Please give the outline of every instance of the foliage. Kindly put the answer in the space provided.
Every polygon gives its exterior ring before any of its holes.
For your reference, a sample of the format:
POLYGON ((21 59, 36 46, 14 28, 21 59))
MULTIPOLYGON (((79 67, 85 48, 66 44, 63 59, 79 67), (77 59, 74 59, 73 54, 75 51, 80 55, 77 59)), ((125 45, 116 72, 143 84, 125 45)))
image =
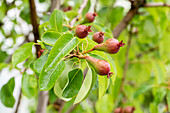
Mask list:
MULTIPOLYGON (((126 30, 123 31, 118 40, 124 40, 126 45, 116 54, 110 54, 100 51, 95 50, 84 54, 87 51, 93 48, 97 43, 92 40, 92 37, 95 32, 101 31, 105 33, 104 42, 108 39, 113 37, 112 32, 120 22, 127 12, 127 7, 116 6, 117 1, 103 0, 98 0, 96 9, 97 15, 93 23, 83 23, 83 21, 87 12, 93 12, 95 1, 91 0, 88 0, 86 6, 79 15, 78 12, 79 8, 82 4, 84 0, 66 0, 61 3, 61 9, 53 11, 49 17, 48 12, 50 5, 48 0, 39 0, 40 3, 47 4, 47 9, 42 12, 38 16, 38 20, 41 24, 38 29, 40 34, 40 39, 35 42, 30 38, 32 34, 32 29, 25 32, 19 20, 15 17, 12 18, 8 13, 16 8, 20 11, 19 19, 21 19, 24 24, 29 25, 31 24, 30 17, 30 13, 28 0, 23 0, 20 4, 16 5, 16 1, 9 3, 4 0, 0 1, 0 37, 4 37, 0 42, 1 51, 0 52, 0 70, 3 71, 8 68, 10 71, 16 69, 22 74, 21 85, 22 94, 29 99, 33 98, 37 101, 38 90, 45 91, 49 91, 49 104, 47 108, 47 113, 58 112, 53 108, 59 98, 65 101, 61 112, 65 112, 72 108, 73 108, 72 113, 76 112, 101 113, 105 112, 108 113, 112 112, 118 107, 135 106, 135 113, 146 113, 144 112, 159 113, 168 112, 170 109, 170 64, 170 37, 169 33, 170 19, 170 15, 169 8, 164 7, 162 8, 157 7, 153 8, 140 8, 139 11, 128 25, 126 30), (110 71, 114 73, 109 79, 105 76, 98 75, 92 66, 86 60, 83 56, 90 56, 94 58, 107 61, 110 65, 110 71), (82 40, 75 35, 76 26, 82 23, 87 26, 91 26, 92 33, 82 40), (77 15, 79 16, 73 26, 69 25, 77 15), (71 5, 72 9, 66 12, 61 11, 71 5), (8 21, 12 26, 10 30, 5 27, 8 21), (35 52, 35 47, 41 47, 41 50, 35 52), (125 66, 128 61, 128 67, 125 71, 125 66), (33 74, 26 72, 31 69, 33 74), (18 43, 18 41, 23 39, 22 43, 18 43), (127 45, 130 39, 131 44, 127 45), (18 31, 17 27, 22 30, 18 31), (131 49, 127 49, 128 45, 131 49), (9 44, 6 42, 12 42, 9 44), (15 52, 10 52, 11 50, 15 52)), ((13 94, 15 85, 15 76, 1 87, 0 92, 0 99, 4 106, 12 108, 16 101, 13 94)), ((159 0, 148 0, 149 2, 153 1, 156 2, 159 0)), ((34 107, 32 111, 36 111, 34 107)), ((159 1, 165 2, 164 0, 159 1)))

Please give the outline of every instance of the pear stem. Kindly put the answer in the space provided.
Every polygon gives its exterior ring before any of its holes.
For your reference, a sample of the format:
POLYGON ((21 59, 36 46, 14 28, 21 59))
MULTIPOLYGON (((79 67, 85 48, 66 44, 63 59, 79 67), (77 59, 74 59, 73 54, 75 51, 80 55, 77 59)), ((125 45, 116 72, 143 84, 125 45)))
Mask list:
POLYGON ((90 52, 94 50, 94 48, 91 49, 83 52, 81 53, 84 54, 85 54, 90 52))

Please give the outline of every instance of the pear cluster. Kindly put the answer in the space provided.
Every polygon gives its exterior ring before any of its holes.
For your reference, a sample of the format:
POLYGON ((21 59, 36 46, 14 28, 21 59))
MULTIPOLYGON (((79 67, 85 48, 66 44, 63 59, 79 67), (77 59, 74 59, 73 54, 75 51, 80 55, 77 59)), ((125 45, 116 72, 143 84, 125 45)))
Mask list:
MULTIPOLYGON (((124 47, 125 43, 123 43, 123 40, 119 42, 117 39, 112 38, 107 40, 103 43, 104 39, 104 33, 101 31, 100 31, 93 34, 92 40, 98 43, 98 45, 95 45, 92 49, 87 52, 83 52, 86 53, 87 53, 94 50, 101 51, 111 54, 115 54, 119 51, 120 47, 124 47)), ((110 72, 110 65, 107 61, 103 60, 101 60, 88 56, 86 56, 82 58, 84 58, 86 59, 88 63, 92 65, 97 74, 102 75, 100 76, 107 75, 108 78, 114 73, 110 72)), ((95 18, 98 15, 95 13, 86 13, 85 17, 80 25, 77 25, 75 31, 75 36, 76 36, 81 39, 83 39, 89 35, 89 32, 92 32, 91 27, 92 26, 88 26, 82 25, 81 24, 94 22, 95 18)))

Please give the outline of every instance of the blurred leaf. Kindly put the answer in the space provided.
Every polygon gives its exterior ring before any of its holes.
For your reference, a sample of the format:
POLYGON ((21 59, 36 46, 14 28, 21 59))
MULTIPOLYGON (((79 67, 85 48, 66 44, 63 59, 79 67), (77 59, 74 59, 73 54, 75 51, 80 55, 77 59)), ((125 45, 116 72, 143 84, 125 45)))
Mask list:
POLYGON ((166 68, 165 68, 164 64, 160 61, 156 60, 152 60, 152 64, 156 79, 156 83, 160 84, 161 83, 165 81, 167 76, 166 68))
POLYGON ((78 12, 76 11, 73 10, 69 11, 65 12, 65 13, 69 19, 72 19, 78 15, 78 12))
POLYGON ((62 59, 64 57, 70 52, 72 51, 75 46, 79 43, 77 38, 76 37, 72 37, 74 36, 70 33, 66 33, 68 34, 63 34, 56 42, 54 46, 51 51, 46 63, 44 66, 45 70, 49 70, 58 64, 62 59))
POLYGON ((123 7, 118 6, 114 8, 110 11, 109 18, 109 20, 112 25, 112 27, 113 25, 112 30, 113 28, 114 27, 121 21, 123 17, 123 13, 124 9, 123 7))
POLYGON ((25 3, 23 5, 24 7, 21 12, 20 15, 20 17, 24 20, 29 24, 31 23, 30 20, 30 13, 29 4, 25 3))
POLYGON ((150 106, 150 112, 153 113, 158 113, 158 108, 156 107, 158 107, 155 103, 151 103, 150 106))
POLYGON ((5 61, 7 57, 8 56, 6 52, 0 50, 0 57, 1 55, 0 59, 0 63, 5 61))
POLYGON ((45 70, 44 66, 40 74, 39 80, 39 84, 40 90, 49 90, 53 87, 56 82, 56 81, 61 73, 62 73, 65 67, 65 62, 64 61, 60 61, 56 66, 55 64, 55 68, 54 66, 51 70, 45 71, 45 70))
POLYGON ((42 38, 42 40, 45 44, 53 46, 57 40, 61 35, 60 33, 53 31, 46 31, 42 36, 41 40, 42 38))
POLYGON ((135 92, 133 96, 135 98, 136 98, 141 94, 143 94, 147 91, 154 87, 154 85, 150 84, 145 84, 141 86, 135 91, 135 92))
POLYGON ((103 76, 99 75, 98 77, 99 81, 99 99, 101 99, 101 97, 105 94, 107 89, 108 89, 109 83, 110 82, 108 78, 106 77, 108 76, 103 76))
POLYGON ((38 73, 41 73, 41 71, 43 68, 43 67, 45 64, 47 60, 48 56, 48 54, 46 54, 42 56, 35 61, 33 65, 34 70, 38 73))
POLYGON ((51 103, 50 105, 48 105, 45 113, 59 113, 57 111, 51 103))
POLYGON ((17 49, 13 54, 12 57, 12 62, 15 67, 18 63, 22 62, 28 58, 32 53, 32 47, 34 43, 32 42, 28 42, 30 43, 26 43, 24 44, 18 48, 17 49))
POLYGON ((45 2, 45 0, 39 0, 40 3, 45 2))
POLYGON ((57 97, 54 92, 54 91, 53 87, 50 91, 49 89, 49 102, 52 103, 56 102, 57 98, 57 97))
POLYGON ((83 9, 82 13, 83 17, 89 10, 91 5, 91 0, 88 0, 88 1, 85 8, 83 9))
POLYGON ((5 16, 6 9, 6 5, 4 1, 2 1, 0 7, 0 22, 2 22, 2 21, 5 16))
POLYGON ((8 64, 4 63, 0 63, 0 71, 4 68, 8 66, 8 64))
POLYGON ((170 91, 168 91, 167 94, 166 98, 168 106, 168 112, 170 112, 170 91))
POLYGON ((157 30, 155 25, 152 20, 148 18, 149 19, 145 19, 143 27, 144 33, 147 35, 145 36, 152 37, 153 37, 157 35, 157 30))
POLYGON ((82 72, 80 68, 76 68, 78 69, 75 69, 69 72, 68 74, 69 82, 67 86, 64 90, 62 96, 66 98, 70 98, 74 96, 78 93, 80 89, 82 84, 83 78, 84 77, 82 72))
POLYGON ((61 32, 62 28, 63 21, 63 17, 62 13, 58 10, 57 10, 53 11, 53 12, 50 17, 49 23, 51 27, 55 29, 59 32, 61 32))
POLYGON ((112 95, 106 94, 102 97, 102 98, 97 101, 95 106, 97 113, 111 113, 112 112, 114 103, 113 104, 113 99, 112 95))
POLYGON ((31 98, 36 95, 37 91, 37 80, 34 75, 29 75, 25 73, 27 72, 24 72, 22 76, 22 81, 21 86, 23 95, 24 95, 28 98, 30 99, 31 98))
POLYGON ((11 107, 13 107, 15 103, 15 99, 13 95, 13 92, 15 85, 14 77, 10 79, 6 84, 2 86, 0 93, 0 98, 2 103, 7 107, 13 108, 11 107))
POLYGON ((154 96, 154 101, 157 105, 162 102, 166 94, 166 89, 164 88, 156 88, 156 90, 154 96))

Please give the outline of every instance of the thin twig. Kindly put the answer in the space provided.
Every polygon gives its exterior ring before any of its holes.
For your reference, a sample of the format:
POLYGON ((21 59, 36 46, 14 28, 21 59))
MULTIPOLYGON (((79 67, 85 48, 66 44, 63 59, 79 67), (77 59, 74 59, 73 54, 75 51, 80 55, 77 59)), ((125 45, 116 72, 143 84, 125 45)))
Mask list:
POLYGON ((129 51, 131 43, 132 38, 131 40, 132 36, 132 35, 131 32, 128 40, 127 48, 126 49, 125 62, 125 66, 124 67, 122 81, 120 87, 120 92, 124 91, 123 90, 123 86, 125 81, 126 75, 127 70, 129 65, 129 51))
POLYGON ((156 47, 148 49, 148 50, 140 53, 136 55, 137 58, 141 58, 144 54, 147 54, 156 50, 158 50, 158 46, 156 46, 156 47))
POLYGON ((162 3, 163 2, 159 2, 155 3, 147 3, 143 6, 146 7, 170 7, 170 4, 162 3))
POLYGON ((15 113, 18 113, 19 106, 21 101, 21 98, 22 92, 20 88, 20 92, 17 105, 16 108, 15 113))
POLYGON ((80 8, 78 12, 78 15, 71 21, 71 25, 69 26, 73 27, 74 24, 77 20, 85 7, 88 1, 89 0, 84 0, 84 1, 80 8))

